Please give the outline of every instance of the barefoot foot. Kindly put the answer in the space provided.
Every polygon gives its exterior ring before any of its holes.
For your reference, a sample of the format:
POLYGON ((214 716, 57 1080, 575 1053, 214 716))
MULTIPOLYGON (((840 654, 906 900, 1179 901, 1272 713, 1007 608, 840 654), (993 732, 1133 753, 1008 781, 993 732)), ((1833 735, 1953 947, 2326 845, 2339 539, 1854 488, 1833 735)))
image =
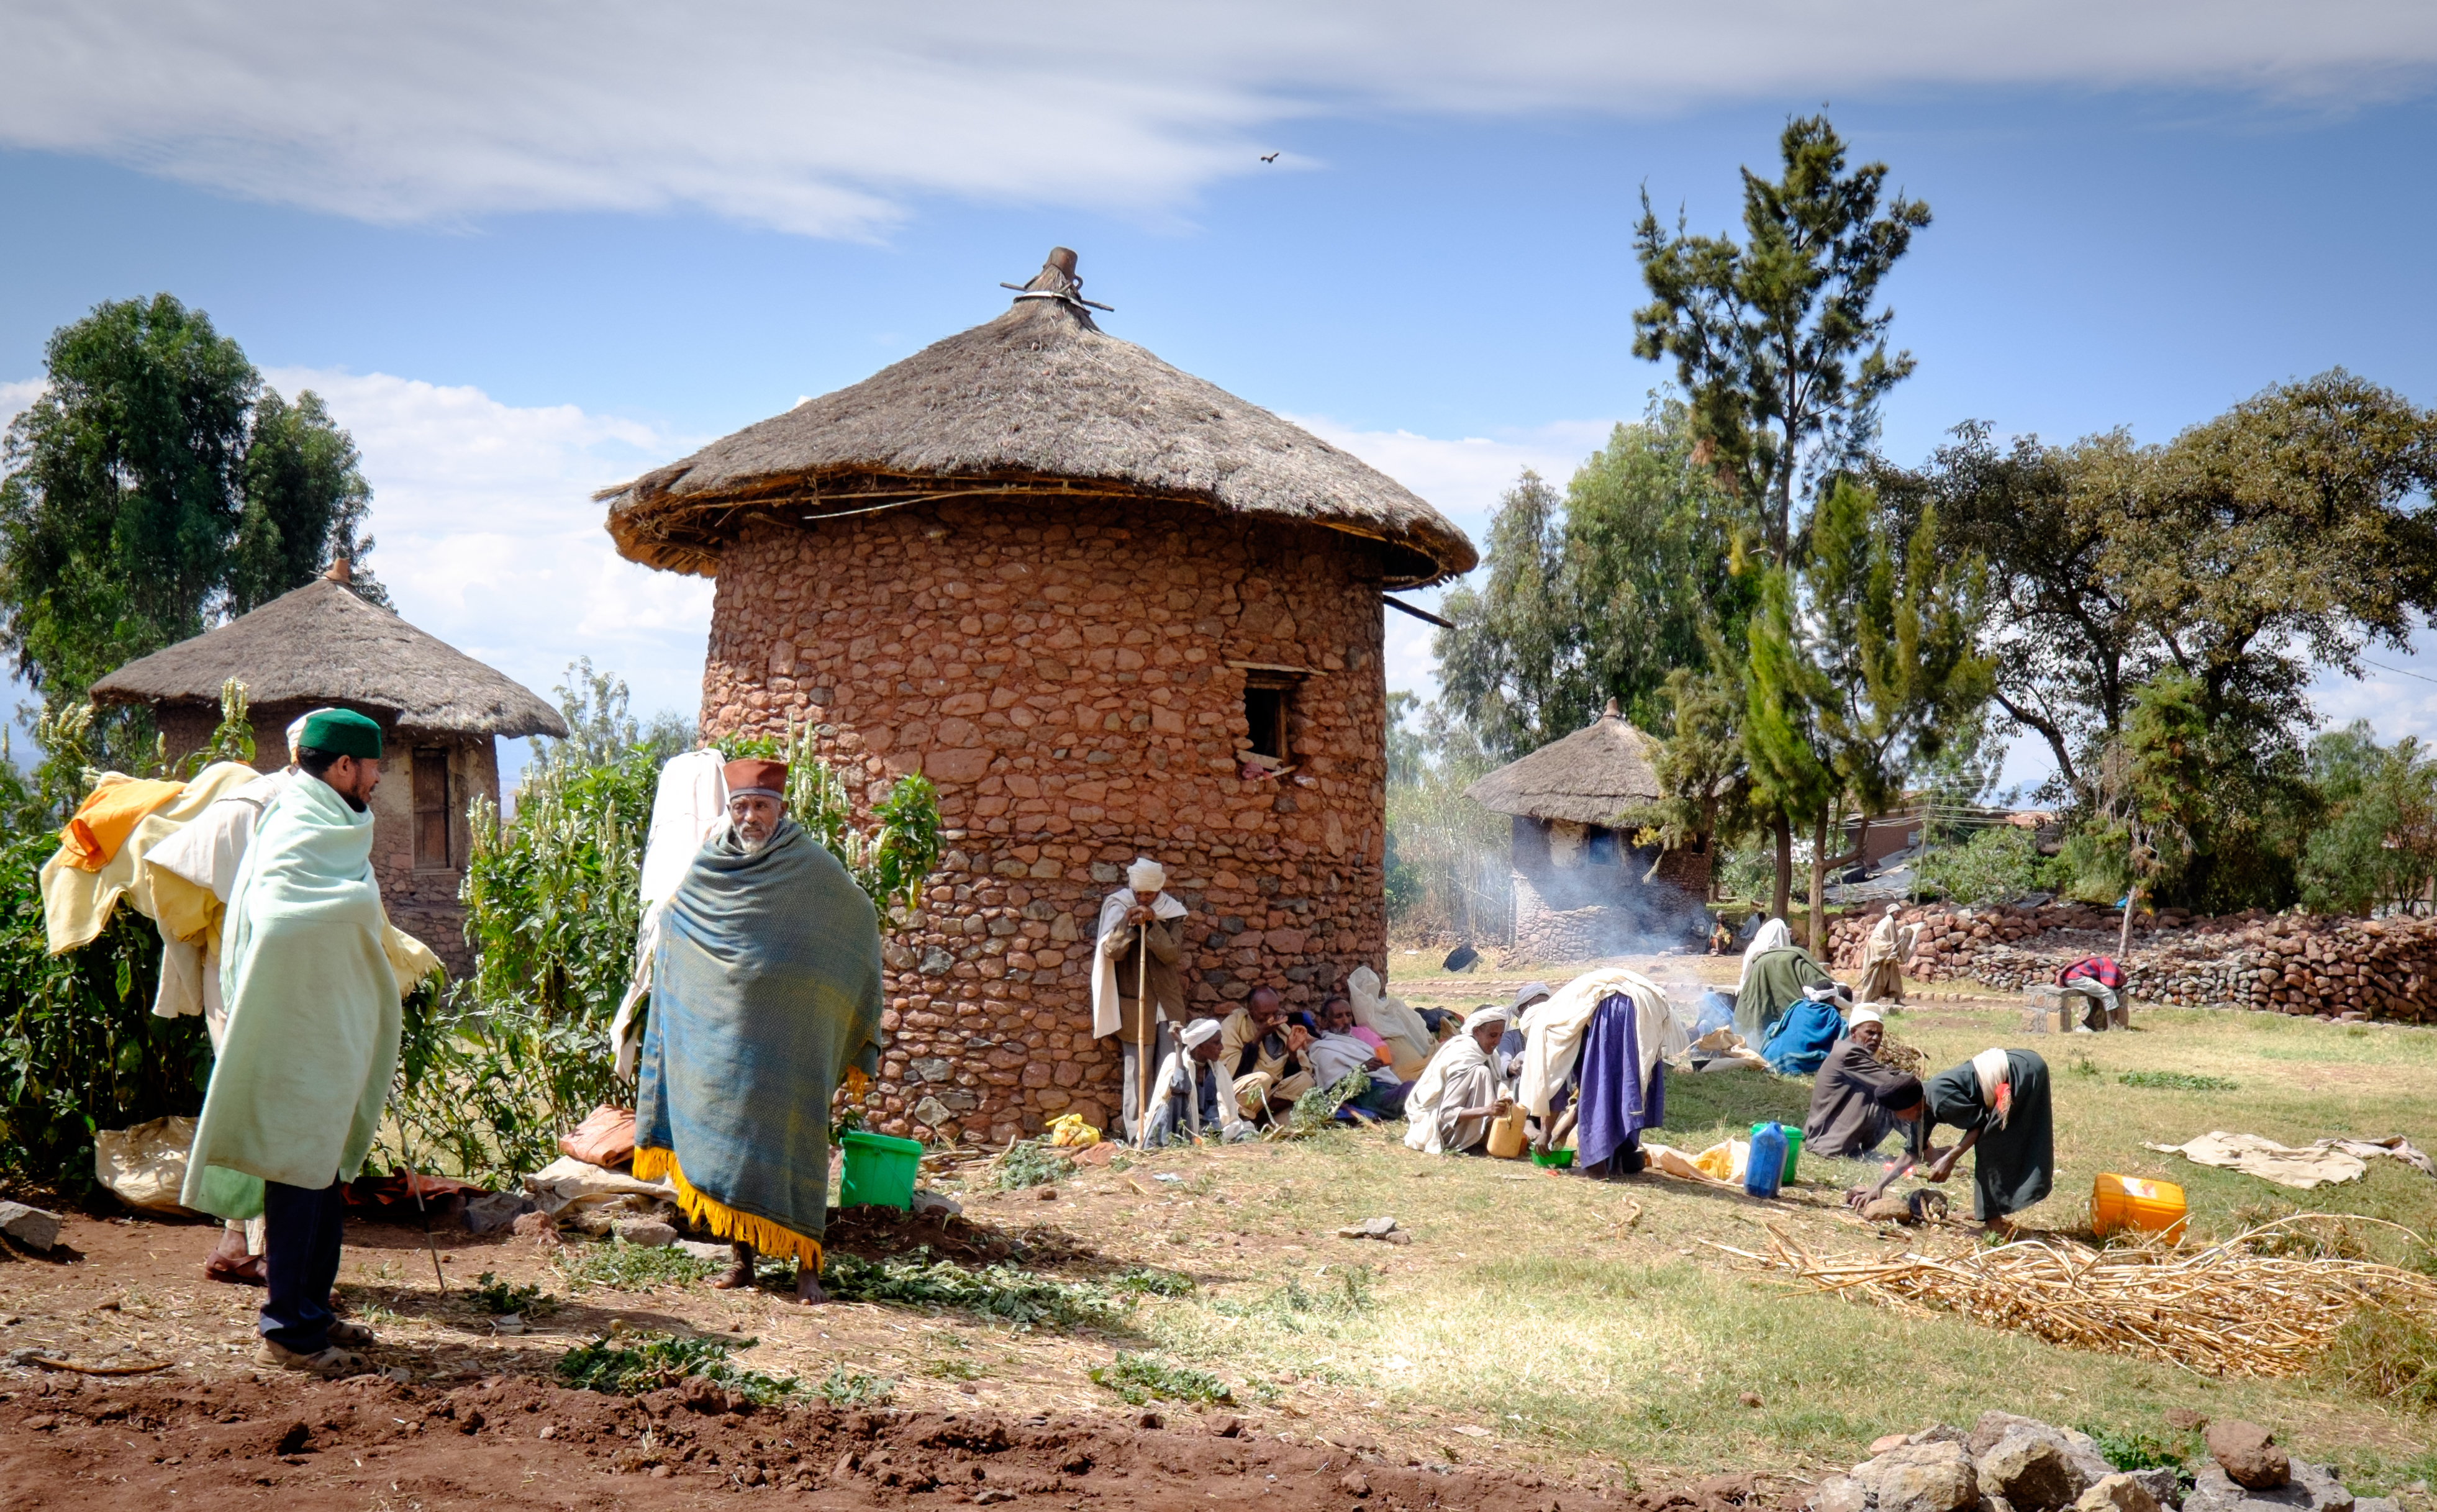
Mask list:
POLYGON ((735 1242, 731 1246, 733 1260, 730 1268, 710 1281, 712 1287, 723 1290, 750 1289, 755 1283, 755 1252, 749 1244, 735 1242))
POLYGON ((799 1266, 799 1275, 796 1289, 796 1297, 798 1303, 807 1306, 824 1305, 829 1299, 819 1281, 809 1266, 799 1266))

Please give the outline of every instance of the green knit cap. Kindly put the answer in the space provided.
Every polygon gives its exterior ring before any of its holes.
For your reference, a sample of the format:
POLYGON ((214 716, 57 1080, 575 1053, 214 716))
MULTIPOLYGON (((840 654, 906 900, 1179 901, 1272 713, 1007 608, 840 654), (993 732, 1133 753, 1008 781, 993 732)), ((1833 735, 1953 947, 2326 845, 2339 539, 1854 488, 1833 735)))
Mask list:
POLYGON ((341 708, 317 712, 306 721, 299 741, 300 747, 364 759, 377 759, 383 753, 383 740, 378 723, 359 713, 341 708))

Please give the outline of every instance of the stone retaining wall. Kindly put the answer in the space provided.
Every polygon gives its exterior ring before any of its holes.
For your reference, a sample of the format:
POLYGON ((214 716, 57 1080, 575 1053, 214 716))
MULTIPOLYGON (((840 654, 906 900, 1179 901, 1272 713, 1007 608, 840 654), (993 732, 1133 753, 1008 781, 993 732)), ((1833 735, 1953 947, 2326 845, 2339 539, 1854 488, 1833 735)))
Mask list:
POLYGON ((1337 530, 1246 522, 1187 504, 922 505, 804 528, 766 521, 747 526, 721 560, 704 685, 703 732, 783 732, 790 721, 812 725, 827 756, 878 797, 896 774, 920 770, 938 783, 947 850, 916 924, 889 940, 879 1127, 892 1134, 1001 1143, 1071 1110, 1106 1128, 1117 1102, 1115 1040, 1094 1039, 1089 997, 1096 912, 1138 852, 1163 860, 1172 894, 1188 906, 1186 991, 1197 1013, 1224 1013, 1262 983, 1311 1004, 1361 964, 1385 973, 1382 610, 1377 547, 1337 530), (1235 755, 1247 739, 1246 675, 1281 669, 1303 670, 1288 712, 1294 772, 1281 778, 1244 780, 1235 755))
MULTIPOLYGON (((2133 998, 2153 1003, 2420 1022, 2437 1021, 2437 918, 2378 919, 2259 913, 2198 918, 2172 909, 2152 918, 2136 918, 2129 955, 2120 958, 2133 998)), ((1901 919, 1924 926, 1907 978, 1927 982, 1967 978, 2005 989, 2054 980, 2057 970, 2082 955, 2116 955, 2119 914, 2081 905, 1963 910, 1937 905, 1906 909, 1901 919)), ((1836 970, 1858 971, 1863 941, 1877 914, 1834 921, 1829 933, 1836 970)))

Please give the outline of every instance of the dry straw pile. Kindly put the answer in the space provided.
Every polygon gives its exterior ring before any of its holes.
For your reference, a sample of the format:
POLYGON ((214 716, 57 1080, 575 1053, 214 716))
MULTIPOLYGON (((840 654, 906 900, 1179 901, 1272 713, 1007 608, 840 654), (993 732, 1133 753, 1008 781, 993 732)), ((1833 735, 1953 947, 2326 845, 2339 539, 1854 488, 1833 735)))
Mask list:
POLYGON ((2155 1360, 2210 1376, 2275 1377, 2303 1373, 2315 1364, 2356 1312, 2365 1308, 2402 1309, 2437 1320, 2437 1277, 2324 1250, 2346 1247, 2340 1226, 2332 1244, 2311 1238, 2321 1225, 2377 1222, 2305 1213, 2262 1225, 2217 1245, 2195 1249, 2159 1243, 2098 1249, 2051 1238, 1938 1255, 1820 1257, 1774 1228, 1769 1255, 1716 1246, 1757 1264, 1791 1272, 1803 1283, 1797 1291, 1839 1294, 1912 1312, 1959 1313, 1990 1327, 2025 1332, 2052 1344, 2155 1360))

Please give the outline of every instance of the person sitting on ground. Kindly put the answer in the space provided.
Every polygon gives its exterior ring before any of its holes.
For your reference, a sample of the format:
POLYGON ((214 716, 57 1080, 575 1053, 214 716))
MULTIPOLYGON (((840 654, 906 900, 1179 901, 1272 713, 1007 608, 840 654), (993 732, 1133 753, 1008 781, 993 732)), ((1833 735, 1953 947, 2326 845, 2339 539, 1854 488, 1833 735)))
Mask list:
POLYGON ((1242 1006, 1220 1022, 1220 1072, 1231 1079, 1235 1099, 1246 1118, 1256 1121, 1290 1108, 1297 1098, 1313 1087, 1313 1079, 1300 1057, 1312 1038, 1306 1031, 1287 1021, 1282 1000, 1273 989, 1256 988, 1242 1006))
POLYGON ((1757 1050, 1766 1042, 1779 1018, 1804 998, 1806 988, 1835 985, 1832 974, 1808 951, 1789 941, 1762 948, 1772 930, 1784 931, 1783 920, 1771 920, 1747 954, 1742 982, 1737 993, 1734 1027, 1747 1044, 1757 1050))
POLYGON ((876 1069, 882 1000, 881 934, 872 903, 841 863, 785 812, 786 764, 747 757, 726 765, 728 820, 701 845, 668 905, 652 973, 650 1006, 639 1060, 634 1173, 640 1181, 667 1180, 686 1216, 731 1245, 733 1263, 712 1285, 731 1290, 754 1286, 756 1252, 797 1259, 797 1299, 810 1305, 827 1300, 818 1283, 827 1208, 833 1098, 842 1083, 857 1098, 876 1069))
POLYGON ((1330 1087, 1359 1072, 1364 1075, 1363 1088, 1342 1104, 1363 1115, 1385 1119, 1401 1117, 1410 1084, 1398 1082, 1386 1052, 1359 1038, 1350 1002, 1340 997, 1324 1005, 1323 1032, 1313 1040, 1305 1056, 1316 1086, 1330 1087))
POLYGON ((1874 1154, 1891 1133, 1902 1133, 1907 1153, 1918 1156, 1923 1151, 1922 1089, 1918 1080, 1876 1059, 1885 1033, 1880 1010, 1867 1005, 1854 1009, 1847 1036, 1828 1052, 1817 1072, 1804 1131, 1804 1152, 1830 1158, 1858 1158, 1874 1154))
POLYGON ((1344 991, 1352 1005, 1356 1024, 1378 1035, 1400 1080, 1415 1079, 1452 1024, 1429 1010, 1415 1010, 1399 999, 1384 995, 1377 974, 1365 965, 1347 974, 1344 991))
POLYGON ((1519 1076, 1527 1029, 1532 1011, 1551 999, 1552 989, 1544 982, 1534 981, 1524 984, 1517 989, 1508 1009, 1508 1027, 1501 1038, 1495 1057, 1500 1081, 1511 1086, 1519 1076))
MULTIPOLYGON (((1924 1120, 1920 1138, 1931 1158, 1918 1173, 1925 1181, 1945 1182, 1965 1152, 1974 1154, 1974 1215, 1990 1232, 2004 1231, 2009 1216, 2044 1199, 2052 1190, 2054 1172, 2053 1122, 2048 1068, 2035 1051, 1992 1048, 1932 1078, 1923 1086, 1924 1120), (1928 1144, 1933 1126, 1940 1122, 1965 1131, 1958 1143, 1941 1152, 1928 1144)), ((1897 1160, 1875 1187, 1859 1195, 1857 1207, 1880 1195, 1908 1165, 1897 1160)))
POLYGON ((1461 1034, 1442 1044, 1411 1088, 1404 1105, 1409 1126, 1404 1141, 1408 1147, 1425 1154, 1473 1153, 1484 1144, 1492 1122, 1509 1112, 1514 1103, 1499 1090, 1490 1058, 1506 1023, 1503 1010, 1488 1006, 1465 1018, 1461 1034))
POLYGON ((1790 928, 1782 917, 1770 917, 1765 909, 1756 908, 1744 927, 1744 935, 1745 942, 1742 955, 1737 982, 1738 992, 1747 978, 1754 961, 1761 955, 1792 943, 1790 928))
POLYGON ((1810 1075, 1815 1072, 1832 1048, 1846 1033, 1844 1011, 1852 1006, 1850 990, 1833 981, 1806 987, 1798 999, 1775 1022, 1758 1051, 1779 1075, 1810 1075))
POLYGON ((1177 1035, 1179 1045, 1163 1062, 1154 1078, 1148 1142, 1151 1147, 1196 1141, 1210 1133, 1231 1143, 1254 1138, 1254 1130, 1234 1114, 1232 1099, 1222 1095, 1222 1080, 1216 1068, 1220 1056, 1220 1025, 1217 1019, 1197 1018, 1184 1025, 1177 1035))
POLYGON ((1714 919, 1708 944, 1708 955, 1721 956, 1732 950, 1735 939, 1734 931, 1722 916, 1714 919))

